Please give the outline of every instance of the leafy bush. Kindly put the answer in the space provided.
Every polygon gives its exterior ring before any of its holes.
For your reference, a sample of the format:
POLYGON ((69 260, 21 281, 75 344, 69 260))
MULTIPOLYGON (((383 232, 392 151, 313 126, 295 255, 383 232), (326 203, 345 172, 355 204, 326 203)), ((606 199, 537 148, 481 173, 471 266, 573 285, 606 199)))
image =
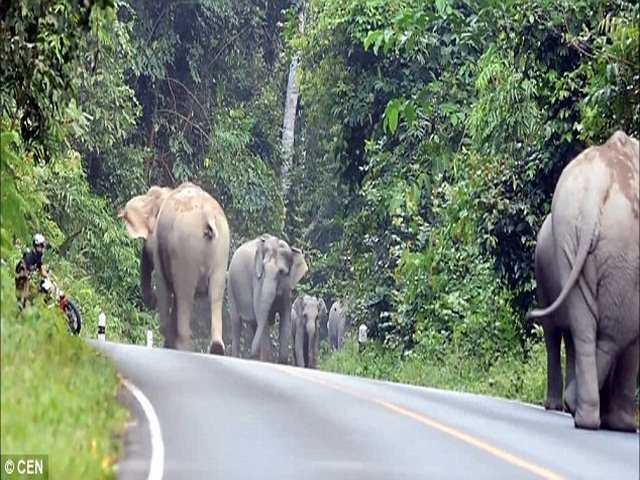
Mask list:
POLYGON ((377 342, 370 342, 363 351, 359 352, 356 340, 350 339, 339 352, 321 358, 318 368, 334 372, 435 388, 468 392, 509 399, 540 405, 544 402, 546 391, 546 351, 540 342, 531 343, 530 354, 526 361, 513 355, 498 356, 488 369, 468 354, 462 342, 453 342, 436 357, 425 351, 417 352, 402 356, 399 351, 390 349, 377 342))
POLYGON ((2 343, 0 364, 2 383, 0 406, 3 412, 0 422, 0 438, 4 452, 14 454, 27 452, 48 454, 50 477, 55 478, 115 478, 113 467, 121 451, 121 445, 113 434, 121 432, 127 415, 125 410, 115 401, 119 380, 114 366, 81 339, 68 334, 65 319, 57 308, 46 308, 39 299, 19 313, 13 285, 12 267, 3 265, 1 269, 1 317, 2 343))

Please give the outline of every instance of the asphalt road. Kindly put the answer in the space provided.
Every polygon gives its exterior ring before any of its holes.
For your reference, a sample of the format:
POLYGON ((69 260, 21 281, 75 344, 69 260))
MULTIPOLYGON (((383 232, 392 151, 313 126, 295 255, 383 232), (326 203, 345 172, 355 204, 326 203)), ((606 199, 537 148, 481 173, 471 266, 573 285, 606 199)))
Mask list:
POLYGON ((570 416, 529 405, 486 397, 389 383, 323 372, 238 359, 120 344, 91 342, 113 358, 131 390, 123 392, 122 400, 133 412, 136 420, 125 437, 125 458, 119 465, 118 477, 123 480, 146 479, 291 479, 299 480, 332 479, 361 480, 444 479, 548 479, 640 479, 640 435, 635 434, 575 429, 570 416))

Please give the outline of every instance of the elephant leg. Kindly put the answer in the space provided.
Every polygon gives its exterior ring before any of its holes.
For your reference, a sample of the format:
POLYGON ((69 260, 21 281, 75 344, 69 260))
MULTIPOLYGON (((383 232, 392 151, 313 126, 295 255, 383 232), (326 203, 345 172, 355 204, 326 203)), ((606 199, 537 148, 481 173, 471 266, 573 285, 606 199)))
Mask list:
POLYGON ((340 349, 342 348, 344 344, 344 340, 347 328, 347 320, 345 316, 342 316, 340 321, 339 328, 339 333, 338 348, 340 349))
POLYGON ((568 385, 566 399, 567 407, 574 417, 574 424, 577 428, 598 429, 600 425, 599 405, 598 362, 602 366, 603 357, 597 362, 596 358, 597 320, 589 308, 580 288, 574 288, 566 300, 566 311, 570 316, 570 326, 574 340, 575 352, 575 380, 568 385))
POLYGON ((190 320, 193 307, 193 299, 189 300, 189 297, 185 298, 177 298, 177 331, 176 348, 180 350, 194 351, 194 343, 191 337, 190 320))
POLYGON ((225 351, 225 347, 222 335, 222 307, 225 284, 225 273, 224 268, 214 272, 209 280, 208 293, 211 305, 211 339, 209 349, 210 354, 224 355, 225 351))
POLYGON ((603 385, 600 389, 600 406, 601 428, 607 428, 606 425, 608 420, 607 418, 610 412, 612 407, 611 402, 612 398, 615 372, 616 372, 616 366, 614 365, 611 370, 603 385))
POLYGON ((229 312, 231 327, 231 337, 232 357, 240 357, 240 343, 241 325, 241 321, 233 304, 229 301, 229 312))
POLYGON ((196 288, 195 282, 183 279, 175 284, 175 294, 177 310, 177 331, 176 348, 180 350, 194 351, 194 343, 191 334, 190 321, 193 308, 194 299, 196 288))
MULTIPOLYGON (((250 348, 255 337, 257 328, 257 323, 254 321, 250 321, 243 324, 247 327, 244 329, 245 335, 245 344, 244 342, 245 350, 245 357, 248 356, 250 357, 250 348)), ((239 326, 242 332, 243 325, 241 322, 239 326)))
POLYGON ((620 355, 615 367, 612 371, 603 388, 603 396, 608 396, 601 413, 602 419, 602 428, 631 432, 636 432, 635 411, 635 394, 640 362, 640 339, 635 339, 620 355))
POLYGON ((303 342, 304 344, 304 339, 303 330, 298 323, 298 328, 296 328, 294 343, 295 362, 296 366, 303 367, 305 366, 304 359, 304 347, 303 342))
POLYGON ((561 365, 561 342, 562 338, 561 331, 552 325, 554 319, 550 318, 543 319, 543 327, 547 358, 547 397, 544 404, 546 410, 562 410, 563 406, 562 399, 563 385, 561 365))
POLYGON ((279 332, 279 350, 278 363, 287 365, 289 356, 289 343, 291 336, 291 308, 284 307, 280 313, 279 332))
POLYGON ((161 274, 159 274, 157 289, 157 303, 159 315, 159 323, 160 331, 164 338, 164 348, 176 348, 175 343, 177 334, 175 320, 175 302, 161 274))
POLYGON ((563 331, 563 335, 565 350, 565 380, 564 384, 565 390, 575 379, 575 350, 573 340, 573 338, 569 329, 563 331))

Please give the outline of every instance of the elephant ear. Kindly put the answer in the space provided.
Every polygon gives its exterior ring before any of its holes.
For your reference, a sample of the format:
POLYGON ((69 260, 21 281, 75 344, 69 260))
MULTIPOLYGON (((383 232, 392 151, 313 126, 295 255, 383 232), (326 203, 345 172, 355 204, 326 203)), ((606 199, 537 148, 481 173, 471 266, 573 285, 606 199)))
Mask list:
POLYGON ((155 227, 157 215, 162 205, 172 191, 172 189, 165 187, 152 186, 146 194, 137 196, 130 199, 122 210, 118 213, 118 217, 124 220, 127 231, 132 238, 142 238, 146 239, 155 227))
POLYGON ((300 249, 292 246, 292 263, 291 268, 289 274, 290 285, 292 290, 295 289, 298 284, 302 278, 308 270, 308 266, 305 260, 304 255, 300 249))
POLYGON ((256 276, 259 280, 261 278, 264 272, 264 259, 265 241, 269 238, 269 234, 262 234, 258 239, 255 255, 254 262, 254 267, 256 276))
POLYGON ((323 299, 319 298, 318 302, 319 308, 319 325, 326 327, 327 324, 328 314, 327 308, 325 303, 323 299))
POLYGON ((123 219, 128 233, 131 238, 146 238, 154 230, 157 211, 152 207, 153 199, 146 194, 134 197, 128 201, 124 208, 118 213, 118 217, 123 219))

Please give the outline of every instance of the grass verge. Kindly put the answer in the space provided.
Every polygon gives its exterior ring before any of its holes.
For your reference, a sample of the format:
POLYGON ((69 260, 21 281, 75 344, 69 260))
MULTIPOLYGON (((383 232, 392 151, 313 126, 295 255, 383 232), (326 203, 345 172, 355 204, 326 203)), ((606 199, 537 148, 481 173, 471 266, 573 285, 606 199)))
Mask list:
POLYGON ((83 339, 67 334, 64 318, 57 311, 43 306, 27 307, 22 314, 18 311, 13 290, 13 280, 6 268, 2 268, 1 339, 1 394, 0 439, 3 454, 49 454, 49 478, 82 479, 116 478, 112 467, 122 451, 118 435, 123 431, 128 412, 116 401, 119 381, 115 367, 103 356, 87 345, 83 339))
POLYGON ((475 360, 451 349, 436 360, 417 353, 402 359, 399 353, 385 348, 375 342, 370 342, 362 352, 358 352, 357 342, 351 338, 345 344, 342 350, 320 360, 319 367, 324 370, 422 386, 481 394, 537 404, 543 404, 546 388, 546 356, 544 345, 539 343, 532 346, 528 360, 524 362, 519 358, 512 357, 496 358, 489 369, 482 368, 475 360))

